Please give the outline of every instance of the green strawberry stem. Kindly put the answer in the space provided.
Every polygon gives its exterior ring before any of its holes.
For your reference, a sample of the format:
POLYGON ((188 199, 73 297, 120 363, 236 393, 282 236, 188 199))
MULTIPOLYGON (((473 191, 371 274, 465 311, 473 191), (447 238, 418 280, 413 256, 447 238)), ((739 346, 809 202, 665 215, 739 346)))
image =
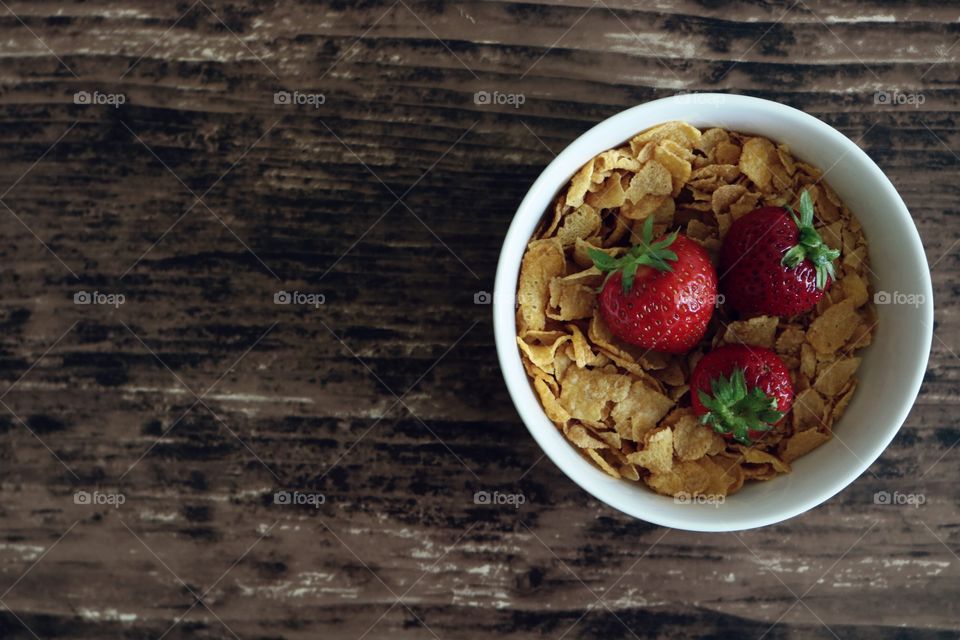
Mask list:
POLYGON ((787 208, 799 229, 798 244, 790 248, 784 255, 781 262, 789 268, 794 268, 805 259, 809 259, 813 264, 816 270, 816 285, 818 289, 822 290, 826 287, 827 279, 835 279, 835 272, 833 262, 840 254, 839 250, 831 249, 822 239, 813 226, 814 216, 814 210, 813 203, 808 191, 804 191, 800 198, 800 215, 799 219, 791 208, 787 208))
POLYGON ((657 242, 653 242, 653 215, 646 219, 642 231, 641 243, 632 247, 627 253, 617 259, 598 249, 589 249, 588 254, 597 268, 607 274, 604 284, 615 272, 622 271, 621 283, 624 294, 629 293, 632 288, 639 265, 645 265, 661 271, 674 271, 668 261, 678 261, 678 255, 669 248, 677 238, 678 232, 674 231, 657 242))
POLYGON ((718 434, 731 435, 736 441, 746 445, 752 445, 750 433, 769 430, 782 419, 784 414, 777 410, 777 400, 767 395, 758 387, 748 388, 746 384, 744 370, 738 367, 731 372, 730 378, 719 377, 711 381, 712 397, 702 390, 697 391, 699 400, 709 411, 701 417, 701 422, 712 427, 718 434))

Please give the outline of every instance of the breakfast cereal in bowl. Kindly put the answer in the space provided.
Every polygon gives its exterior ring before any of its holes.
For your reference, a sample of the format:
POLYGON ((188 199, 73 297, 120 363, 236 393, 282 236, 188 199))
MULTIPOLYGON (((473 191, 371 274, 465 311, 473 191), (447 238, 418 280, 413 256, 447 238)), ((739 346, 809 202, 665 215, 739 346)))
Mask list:
POLYGON ((728 496, 748 484, 791 472, 791 463, 833 438, 833 429, 857 390, 858 351, 870 344, 878 323, 870 288, 868 242, 856 217, 822 178, 822 170, 793 156, 788 147, 766 137, 720 128, 698 128, 682 122, 667 122, 636 134, 624 145, 599 153, 576 172, 548 210, 523 253, 517 290, 516 339, 523 366, 547 417, 577 451, 609 475, 668 496, 728 496))

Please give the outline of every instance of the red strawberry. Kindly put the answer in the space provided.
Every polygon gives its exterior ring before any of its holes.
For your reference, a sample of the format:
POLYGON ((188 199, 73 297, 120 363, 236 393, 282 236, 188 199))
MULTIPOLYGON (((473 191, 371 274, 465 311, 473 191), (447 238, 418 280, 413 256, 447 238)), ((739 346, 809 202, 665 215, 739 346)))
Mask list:
POLYGON ((701 417, 701 422, 727 438, 748 445, 762 436, 780 422, 792 406, 794 395, 788 368, 773 351, 764 348, 739 345, 726 345, 708 352, 698 363, 691 376, 691 401, 694 412, 701 417))
POLYGON ((717 290, 717 274, 706 252, 696 243, 676 231, 653 242, 653 218, 649 217, 644 225, 642 242, 621 257, 614 258, 601 251, 593 249, 588 252, 598 269, 608 274, 600 295, 600 310, 612 333, 625 342, 647 349, 676 353, 688 351, 702 339, 714 309, 717 290))
POLYGON ((805 190, 800 199, 800 219, 789 209, 770 206, 757 209, 734 221, 725 238, 720 254, 721 289, 730 305, 740 313, 790 316, 807 311, 815 306, 835 277, 833 262, 841 253, 825 244, 813 226, 814 214, 812 199, 805 190))

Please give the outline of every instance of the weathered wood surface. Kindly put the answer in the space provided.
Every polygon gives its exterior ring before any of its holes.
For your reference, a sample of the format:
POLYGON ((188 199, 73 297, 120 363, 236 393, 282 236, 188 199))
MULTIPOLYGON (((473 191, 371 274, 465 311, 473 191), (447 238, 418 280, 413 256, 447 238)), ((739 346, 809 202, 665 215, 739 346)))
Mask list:
POLYGON ((315 638, 628 637, 651 638, 949 638, 960 633, 960 508, 958 504, 958 294, 958 10, 943 3, 548 2, 179 3, 93 1, 0 3, 0 309, 0 484, 0 638, 315 638), (855 138, 893 179, 915 217, 933 268, 938 320, 930 367, 919 401, 897 440, 860 480, 825 505, 782 525, 740 534, 711 535, 669 531, 628 518, 594 501, 542 457, 509 402, 494 355, 489 307, 472 304, 475 291, 490 289, 504 229, 528 186, 554 153, 596 122, 628 106, 682 90, 742 91, 804 108, 855 138), (523 492, 521 508, 475 506, 474 491, 523 492), (274 504, 273 493, 285 489, 324 494, 320 508, 274 504), (274 305, 280 289, 325 295, 322 307, 274 305), (876 490, 924 495, 919 508, 874 505, 876 490), (325 94, 322 106, 275 105, 277 90, 325 94), (920 107, 874 104, 877 90, 923 94, 920 107), (73 104, 77 91, 124 94, 121 107, 73 104), (73 304, 75 292, 123 293, 120 307, 73 304), (523 105, 477 105, 476 91, 522 92, 523 105), (76 491, 123 494, 122 506, 75 504, 76 491))

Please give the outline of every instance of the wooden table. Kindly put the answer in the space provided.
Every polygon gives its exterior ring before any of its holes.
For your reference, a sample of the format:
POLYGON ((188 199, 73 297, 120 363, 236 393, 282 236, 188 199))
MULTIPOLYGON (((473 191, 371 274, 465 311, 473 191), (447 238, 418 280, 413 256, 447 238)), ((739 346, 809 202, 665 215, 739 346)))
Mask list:
POLYGON ((2 332, 0 638, 561 638, 627 637, 652 638, 949 638, 960 634, 960 511, 957 486, 958 316, 958 10, 933 3, 628 3, 623 1, 278 3, 0 1, 0 188, 2 332), (588 496, 544 458, 509 401, 495 358, 489 306, 474 304, 475 293, 491 290, 499 246, 520 198, 552 156, 594 123, 627 107, 684 89, 749 93, 805 109, 856 139, 894 181, 914 215, 933 271, 938 322, 926 384, 901 435, 863 477, 825 505, 779 526, 737 534, 708 535, 667 530, 623 516, 588 496), (495 507, 474 504, 476 490, 523 494, 524 505, 495 507), (923 495, 919 508, 875 505, 875 491, 923 495), (913 97, 913 104, 875 103, 877 90, 913 97), (480 91, 518 98, 474 99, 480 91))

